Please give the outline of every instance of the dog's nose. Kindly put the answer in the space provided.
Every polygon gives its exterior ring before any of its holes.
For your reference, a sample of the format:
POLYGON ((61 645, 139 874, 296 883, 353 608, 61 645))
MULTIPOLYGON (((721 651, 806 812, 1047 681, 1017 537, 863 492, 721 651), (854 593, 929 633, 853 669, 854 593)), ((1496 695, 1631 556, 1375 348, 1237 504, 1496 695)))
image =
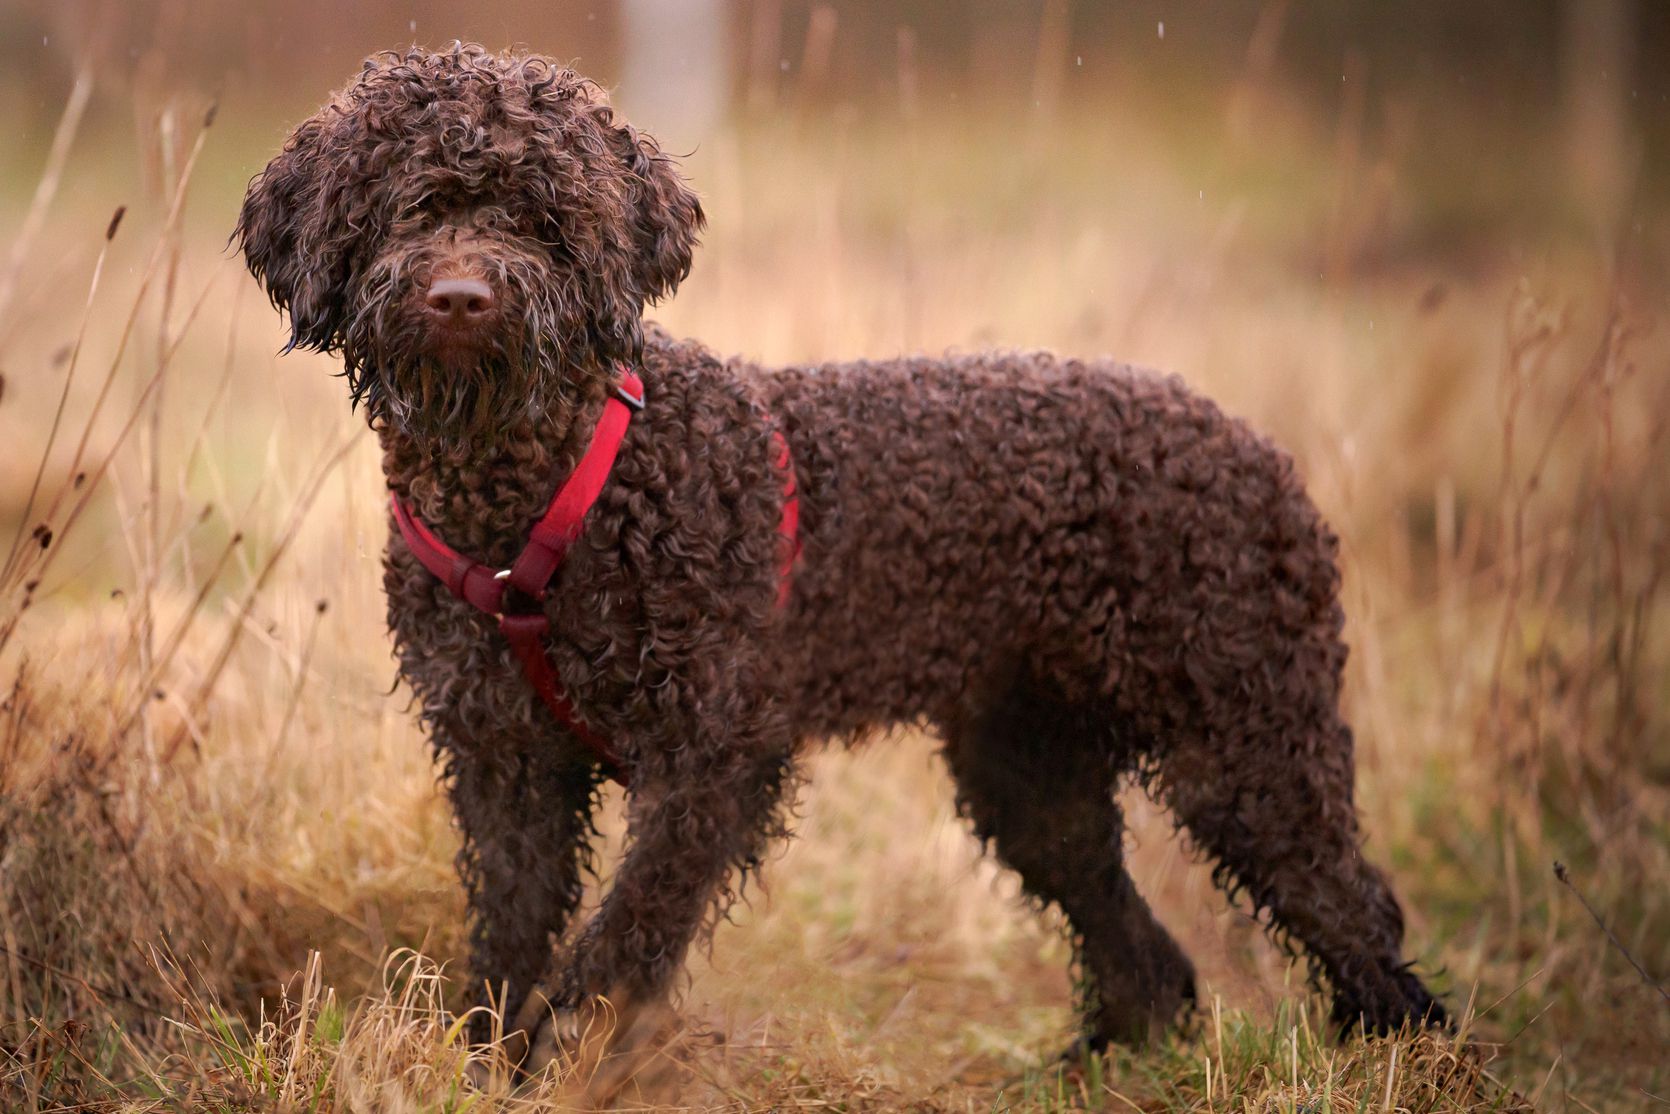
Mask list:
POLYGON ((433 314, 455 323, 473 321, 485 315, 492 309, 494 301, 492 290, 484 281, 471 278, 444 278, 433 281, 425 297, 426 305, 433 314))

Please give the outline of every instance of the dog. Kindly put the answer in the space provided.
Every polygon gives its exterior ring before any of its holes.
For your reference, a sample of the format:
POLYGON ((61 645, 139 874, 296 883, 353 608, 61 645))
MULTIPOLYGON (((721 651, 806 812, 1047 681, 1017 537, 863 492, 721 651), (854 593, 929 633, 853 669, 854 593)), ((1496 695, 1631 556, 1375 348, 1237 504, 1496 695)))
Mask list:
POLYGON ((975 836, 1070 923, 1084 983, 1083 1042, 1153 1040, 1195 1001, 1193 966, 1136 891, 1122 861, 1121 779, 1137 778, 1209 857, 1224 890, 1243 895, 1332 992, 1335 1021, 1379 1033, 1446 1015, 1402 956, 1403 914, 1384 876, 1362 856, 1350 731, 1338 711, 1344 647, 1335 541, 1284 453, 1172 377, 1041 353, 996 353, 767 369, 672 337, 642 317, 688 275, 704 213, 675 162, 616 115, 596 84, 541 56, 457 45, 377 55, 251 180, 234 235, 252 272, 291 324, 291 346, 340 355, 350 395, 380 437, 393 521, 383 576, 401 675, 417 697, 461 830, 475 982, 533 1048, 566 1049, 606 1001, 616 1012, 664 1000, 683 961, 786 826, 799 755, 810 740, 856 739, 917 723, 935 730, 975 836), (600 786, 611 777, 628 785, 626 855, 590 923, 574 929, 600 786))

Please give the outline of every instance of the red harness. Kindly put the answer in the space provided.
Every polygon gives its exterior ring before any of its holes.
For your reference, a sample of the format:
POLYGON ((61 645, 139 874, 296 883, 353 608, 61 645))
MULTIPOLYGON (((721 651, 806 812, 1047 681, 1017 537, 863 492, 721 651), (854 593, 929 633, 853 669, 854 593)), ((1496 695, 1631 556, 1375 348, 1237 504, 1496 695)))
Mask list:
MULTIPOLYGON (((589 445, 576 468, 560 486, 509 569, 496 570, 454 551, 417 518, 397 495, 390 493, 394 520, 411 553, 458 598, 495 617, 533 689, 555 717, 594 753, 613 780, 627 785, 625 770, 610 744, 584 724, 543 647, 550 623, 540 605, 570 545, 580 536, 585 516, 600 494, 634 413, 645 407, 643 385, 638 376, 623 369, 621 382, 606 402, 589 445), (503 606, 506 587, 513 587, 535 604, 534 611, 506 613, 503 606)), ((783 504, 778 533, 784 542, 780 575, 779 606, 789 600, 791 566, 798 555, 798 491, 788 443, 780 432, 771 434, 777 449, 775 464, 784 473, 783 504)))

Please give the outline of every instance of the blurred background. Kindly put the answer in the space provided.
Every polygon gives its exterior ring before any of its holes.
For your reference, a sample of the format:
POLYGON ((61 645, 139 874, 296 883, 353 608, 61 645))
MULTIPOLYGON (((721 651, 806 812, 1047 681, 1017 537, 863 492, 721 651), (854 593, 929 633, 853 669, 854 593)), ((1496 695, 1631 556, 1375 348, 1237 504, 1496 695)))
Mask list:
MULTIPOLYGON (((1205 1025, 1189 1039, 1111 1063, 1067 1100, 1204 1110, 1230 1096, 1263 1110, 1368 1093, 1411 1109, 1640 1109, 1670 1094, 1670 614, 1670 342, 1670 6, 1648 0, 1099 2, 1095 0, 618 0, 614 3, 0 0, 0 599, 0 1101, 66 1093, 86 1107, 145 1086, 171 1103, 197 1085, 226 1103, 322 1094, 330 1110, 439 1102, 460 1061, 440 1005, 464 944, 450 821, 383 636, 379 564, 385 534, 377 453, 324 357, 277 354, 287 332, 226 244, 246 181, 374 50, 466 39, 570 60, 681 161, 711 220, 690 278, 655 316, 720 351, 782 362, 1004 346, 1109 356, 1177 373, 1291 450, 1343 541, 1360 797, 1372 856, 1390 867, 1409 912, 1409 954, 1471 1018, 1462 1060, 1424 1044, 1334 1046, 1310 1014, 1302 975, 1220 896, 1161 814, 1131 796, 1138 883, 1202 969, 1205 1025)), ((976 850, 953 809, 931 739, 911 736, 815 759, 796 842, 767 869, 771 897, 740 911, 693 966, 683 1072, 644 1083, 648 1099, 737 1108, 840 1102, 877 1108, 1066 1102, 1037 1072, 1071 1032, 1069 945, 976 850)))

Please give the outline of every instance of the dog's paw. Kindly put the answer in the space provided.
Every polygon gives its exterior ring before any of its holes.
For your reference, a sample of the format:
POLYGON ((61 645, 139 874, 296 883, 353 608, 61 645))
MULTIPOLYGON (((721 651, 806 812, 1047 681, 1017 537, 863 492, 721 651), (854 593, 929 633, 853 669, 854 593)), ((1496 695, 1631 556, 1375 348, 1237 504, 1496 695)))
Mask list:
POLYGON ((559 994, 536 989, 507 1023, 495 1057, 469 1065, 470 1079, 483 1089, 503 1089, 509 1082, 519 1094, 555 1098, 578 1109, 606 1108, 627 1087, 656 1089, 683 1069, 673 1046, 681 1044, 682 1025, 676 1012, 662 999, 643 1003, 629 996, 591 995, 575 1003, 559 994))
POLYGON ((519 1014, 516 1023, 525 1040, 525 1052, 520 1061, 520 1070, 530 1077, 552 1069, 565 1078, 585 1079, 593 1075, 624 1027, 615 1007, 609 999, 601 996, 589 996, 576 1004, 568 1005, 550 999, 536 991, 519 1014))

